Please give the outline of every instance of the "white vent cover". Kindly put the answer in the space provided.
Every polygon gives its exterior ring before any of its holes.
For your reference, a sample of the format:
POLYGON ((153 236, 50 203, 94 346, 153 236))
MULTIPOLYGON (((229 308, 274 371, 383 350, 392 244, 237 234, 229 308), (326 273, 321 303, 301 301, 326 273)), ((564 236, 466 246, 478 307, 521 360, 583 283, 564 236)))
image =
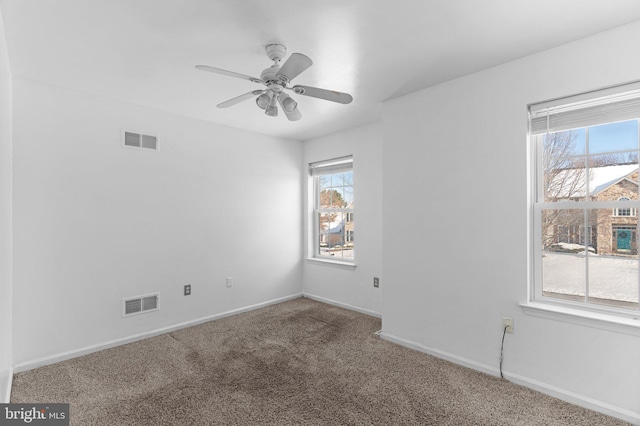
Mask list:
POLYGON ((153 150, 157 150, 158 137, 149 135, 127 131, 123 131, 123 145, 127 147, 139 148, 143 148, 153 150))
POLYGON ((159 293, 140 296, 132 298, 122 299, 123 303, 122 308, 122 317, 159 310, 159 293))

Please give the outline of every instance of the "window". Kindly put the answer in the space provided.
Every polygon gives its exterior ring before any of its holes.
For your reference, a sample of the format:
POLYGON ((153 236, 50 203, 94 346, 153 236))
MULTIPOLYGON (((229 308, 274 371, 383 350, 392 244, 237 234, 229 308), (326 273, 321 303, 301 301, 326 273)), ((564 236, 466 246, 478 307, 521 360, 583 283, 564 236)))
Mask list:
MULTIPOLYGON (((633 208, 626 207, 624 208, 615 208, 613 211, 613 215, 616 216, 637 216, 637 209, 633 208)), ((630 198, 626 197, 621 197, 617 199, 619 200, 617 201, 630 201, 630 198)))
POLYGON ((532 152, 533 236, 533 283, 530 300, 629 317, 638 315, 639 310, 638 225, 637 210, 639 206, 638 174, 640 101, 640 84, 627 85, 530 106, 530 136, 532 152))
POLYGON ((310 164, 309 171, 313 181, 313 247, 313 257, 339 261, 353 262, 355 249, 353 212, 354 204, 353 169, 353 160, 351 156, 332 160, 310 164))

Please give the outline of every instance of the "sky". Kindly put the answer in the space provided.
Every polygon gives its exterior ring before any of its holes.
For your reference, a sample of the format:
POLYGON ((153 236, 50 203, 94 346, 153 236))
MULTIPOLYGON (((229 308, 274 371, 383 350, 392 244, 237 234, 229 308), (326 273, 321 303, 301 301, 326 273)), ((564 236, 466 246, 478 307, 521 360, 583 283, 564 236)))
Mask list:
MULTIPOLYGON (((638 120, 630 120, 588 127, 589 141, 589 155, 634 150, 638 150, 639 139, 638 120)), ((574 133, 576 144, 574 151, 575 155, 584 155, 586 151, 586 142, 587 128, 581 128, 565 131, 574 133)))
POLYGON ((638 120, 630 120, 621 122, 605 124, 606 125, 594 126, 589 128, 589 153, 592 154, 615 151, 638 149, 638 120))

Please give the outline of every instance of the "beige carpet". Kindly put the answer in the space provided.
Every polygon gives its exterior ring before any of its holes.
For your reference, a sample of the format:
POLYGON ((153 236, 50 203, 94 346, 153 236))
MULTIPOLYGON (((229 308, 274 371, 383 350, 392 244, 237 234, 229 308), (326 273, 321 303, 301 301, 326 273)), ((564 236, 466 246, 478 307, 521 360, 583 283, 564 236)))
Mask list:
POLYGON ((626 423, 560 401, 520 386, 382 340, 373 333, 380 328, 380 320, 361 314, 302 298, 163 335, 19 374, 14 377, 11 400, 15 402, 69 402, 72 425, 348 425, 572 425, 621 425, 626 423))

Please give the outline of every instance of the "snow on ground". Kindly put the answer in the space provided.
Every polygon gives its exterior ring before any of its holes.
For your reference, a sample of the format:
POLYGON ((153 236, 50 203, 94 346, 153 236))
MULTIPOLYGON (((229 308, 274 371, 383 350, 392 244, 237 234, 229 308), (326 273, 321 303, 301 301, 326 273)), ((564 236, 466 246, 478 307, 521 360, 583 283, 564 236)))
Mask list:
MULTIPOLYGON (((590 297, 634 302, 638 302, 639 289, 638 264, 638 258, 612 257, 593 255, 588 255, 589 293, 590 297)), ((584 254, 577 254, 545 252, 542 259, 543 269, 543 291, 572 295, 585 296, 585 282, 587 258, 584 254)))
MULTIPOLYGON (((584 244, 578 244, 559 242, 561 243, 554 243, 551 247, 558 250, 553 251, 570 252, 575 253, 584 252, 585 248, 584 244)), ((592 253, 595 253, 595 249, 593 247, 589 246, 588 250, 592 253)))

